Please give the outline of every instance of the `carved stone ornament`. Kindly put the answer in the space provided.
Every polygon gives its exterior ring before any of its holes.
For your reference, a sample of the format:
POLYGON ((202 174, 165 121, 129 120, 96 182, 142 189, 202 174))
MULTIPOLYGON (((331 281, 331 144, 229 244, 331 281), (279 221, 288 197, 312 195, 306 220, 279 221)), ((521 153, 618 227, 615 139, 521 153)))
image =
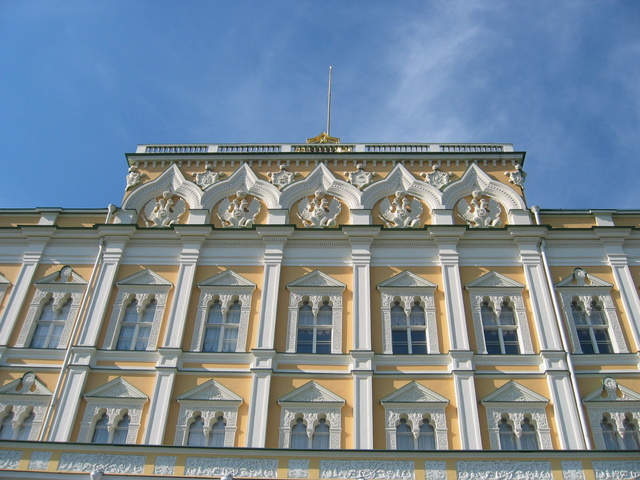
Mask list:
POLYGON ((309 478, 309 459, 288 459, 288 478, 295 479, 304 479, 309 478))
POLYGON ((362 189, 368 185, 373 181, 373 177, 376 176, 376 172, 365 172, 363 169, 363 165, 359 163, 356 166, 356 171, 350 172, 344 172, 344 174, 347 178, 347 181, 351 184, 361 189, 362 189))
POLYGON ((155 461, 154 470, 154 475, 168 475, 166 476, 174 475, 175 468, 177 457, 175 456, 157 456, 155 461))
POLYGON ((612 480, 635 479, 640 478, 640 461, 622 460, 617 460, 613 461, 593 461, 592 463, 596 479, 601 480, 612 480))
POLYGON ((52 452, 48 451, 34 451, 31 456, 28 467, 29 470, 48 470, 52 452))
POLYGON ((209 162, 205 163, 205 171, 191 174, 195 177, 195 182, 200 188, 205 189, 210 186, 218 182, 220 178, 225 176, 225 174, 221 172, 214 172, 209 162))
POLYGON ((585 480, 584 472, 582 466, 582 462, 578 461, 561 461, 561 466, 562 470, 563 480, 585 480))
POLYGON ((447 480, 446 465, 446 461, 425 461, 424 467, 425 471, 425 480, 447 480))
POLYGON ((395 198, 391 201, 387 198, 383 199, 380 205, 380 217, 387 228, 420 228, 422 223, 420 218, 423 212, 423 207, 421 202, 415 197, 410 202, 405 193, 406 192, 398 191, 395 194, 395 198))
POLYGON ((493 461, 458 461, 457 466, 458 480, 553 480, 550 462, 544 461, 517 461, 495 460, 493 461))
POLYGON ((427 183, 439 189, 441 189, 448 184, 451 180, 451 173, 447 172, 442 172, 439 165, 432 165, 433 172, 428 173, 424 173, 421 175, 427 183))
POLYGON ((295 178, 300 175, 298 172, 288 172, 286 169, 286 165, 283 164, 279 166, 279 171, 273 172, 268 173, 271 183, 280 189, 281 189, 294 182, 295 178))
POLYGON ((22 457, 22 451, 18 450, 0 450, 0 469, 17 469, 19 465, 20 461, 22 457))
POLYGON ((479 190, 474 190, 472 194, 472 199, 469 204, 464 198, 459 201, 458 206, 458 212, 461 218, 465 220, 471 228, 498 228, 502 227, 502 223, 500 219, 500 215, 502 211, 500 204, 493 198, 487 199, 482 197, 482 192, 479 190))
POLYGON ((247 199, 247 193, 241 190, 236 192, 236 199, 228 197, 219 204, 218 209, 218 216, 221 221, 224 228, 248 228, 252 227, 255 221, 255 217, 259 214, 261 207, 259 202, 255 197, 250 203, 247 199))
POLYGON ((167 190, 160 196, 150 201, 145 205, 143 218, 144 222, 147 227, 168 227, 174 224, 178 224, 180 219, 186 210, 186 202, 181 197, 174 201, 174 196, 171 191, 167 190))
POLYGON ((520 164, 516 164, 515 171, 511 172, 505 172, 505 176, 509 177, 509 182, 524 189, 524 184, 526 179, 527 173, 522 170, 522 166, 520 164))
POLYGON ((133 164, 128 170, 128 173, 126 177, 126 190, 133 188, 142 183, 143 177, 147 176, 143 173, 138 172, 137 164, 133 164))
POLYGON ((142 455, 116 454, 92 453, 79 453, 63 452, 60 457, 58 470, 62 471, 81 472, 101 471, 108 474, 142 474, 145 465, 146 457, 142 455))
POLYGON ((298 216, 306 228, 332 228, 337 226, 337 217, 341 211, 341 204, 335 197, 329 202, 325 197, 325 192, 321 190, 317 190, 312 199, 303 198, 298 207, 298 216))
POLYGON ((414 462, 410 461, 376 460, 371 459, 369 460, 320 460, 320 479, 350 479, 363 478, 366 480, 415 480, 415 467, 414 462))
POLYGON ((278 460, 274 459, 251 458, 207 457, 187 457, 184 474, 188 476, 207 477, 219 477, 227 475, 231 475, 235 477, 270 478, 276 478, 278 466, 278 460))

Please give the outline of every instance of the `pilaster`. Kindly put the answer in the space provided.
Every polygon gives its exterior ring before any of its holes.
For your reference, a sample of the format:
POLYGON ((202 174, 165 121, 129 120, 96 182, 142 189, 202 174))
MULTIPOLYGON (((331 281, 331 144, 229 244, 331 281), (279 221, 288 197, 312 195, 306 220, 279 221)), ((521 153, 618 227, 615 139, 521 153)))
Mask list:
POLYGON ((353 412, 353 429, 354 449, 373 449, 373 440, 374 436, 373 427, 373 393, 372 389, 373 369, 373 351, 351 351, 352 361, 351 371, 353 379, 354 389, 353 412))
POLYGON ((148 419, 144 437, 144 443, 152 445, 162 445, 168 417, 169 409, 172 402, 173 394, 173 388, 178 367, 179 358, 182 352, 179 348, 159 348, 160 359, 156 364, 156 381, 153 394, 150 399, 150 404, 147 417, 148 419))
POLYGON ((55 227, 42 226, 40 227, 22 227, 22 231, 26 238, 27 245, 23 254, 22 263, 23 263, 10 295, 7 302, 4 313, 0 321, 0 346, 7 346, 12 332, 14 328, 30 287, 33 284, 35 272, 49 240, 55 231, 55 227))
POLYGON ((249 405, 247 436, 247 442, 246 447, 251 448, 264 448, 266 443, 267 427, 267 422, 269 415, 269 408, 270 384, 273 371, 273 362, 275 355, 275 350, 259 349, 252 350, 254 357, 251 370, 252 378, 252 384, 251 397, 249 405))
POLYGON ((478 408, 478 404, 475 386, 474 375, 473 352, 469 351, 455 351, 453 350, 449 352, 451 360, 451 368, 453 376, 460 432, 460 448, 463 450, 482 450, 482 445, 478 408))

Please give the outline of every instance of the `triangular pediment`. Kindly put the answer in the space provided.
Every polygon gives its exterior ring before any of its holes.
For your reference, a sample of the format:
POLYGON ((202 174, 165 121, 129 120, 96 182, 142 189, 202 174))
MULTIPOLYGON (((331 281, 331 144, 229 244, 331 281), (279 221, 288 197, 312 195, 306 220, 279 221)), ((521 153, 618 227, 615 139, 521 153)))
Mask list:
POLYGON ((506 276, 495 271, 490 271, 466 285, 467 289, 501 288, 510 288, 522 290, 526 287, 524 285, 506 276))
POLYGON ((537 393, 523 386, 512 380, 507 383, 483 399, 480 403, 548 403, 549 400, 537 393))
POLYGON ((148 400, 147 396, 135 387, 121 377, 118 377, 113 380, 85 394, 85 398, 122 398, 148 400))
POLYGON ((565 287, 574 288, 604 287, 608 289, 612 289, 613 285, 595 276, 588 273, 584 270, 580 268, 575 268, 572 274, 555 284, 556 287, 561 288, 565 287))
POLYGON ((37 285, 86 285, 87 281, 85 280, 71 268, 67 266, 65 266, 58 271, 44 277, 34 282, 37 285))
POLYGON ((15 380, 1 387, 0 388, 0 395, 37 395, 48 396, 52 395, 52 392, 40 382, 32 372, 29 372, 21 378, 15 380))
POLYGON ((6 286, 10 285, 11 282, 5 277, 1 274, 0 275, 0 286, 6 286))
POLYGON ((240 287, 248 287, 255 288, 256 285, 238 274, 230 270, 225 271, 220 273, 203 281, 198 284, 199 287, 227 287, 231 286, 240 287))
POLYGON ((139 286, 143 285, 154 286, 162 286, 171 287, 172 283, 167 280, 156 273, 149 269, 146 269, 123 279, 115 284, 119 286, 139 286))
POLYGON ((438 394, 418 383, 413 381, 380 400, 383 405, 393 403, 393 404, 422 403, 430 403, 447 404, 450 402, 446 398, 438 394))
POLYGON ((281 397, 278 401, 279 404, 284 403, 335 403, 344 404, 345 400, 313 381, 312 381, 281 397))
POLYGON ((242 398, 227 388, 223 386, 211 378, 210 380, 187 392, 178 397, 179 401, 183 400, 204 401, 227 401, 242 403, 242 398))
POLYGON ((318 270, 315 270, 292 282, 287 285, 288 288, 337 288, 344 289, 346 285, 318 270))
POLYGON ((384 281, 377 285, 377 288, 381 290, 386 289, 398 289, 409 288, 416 289, 433 290, 437 288, 437 285, 411 272, 406 270, 384 281))
POLYGON ((634 391, 617 383, 616 388, 607 389, 603 386, 592 392, 583 398, 583 402, 640 402, 640 393, 634 391))

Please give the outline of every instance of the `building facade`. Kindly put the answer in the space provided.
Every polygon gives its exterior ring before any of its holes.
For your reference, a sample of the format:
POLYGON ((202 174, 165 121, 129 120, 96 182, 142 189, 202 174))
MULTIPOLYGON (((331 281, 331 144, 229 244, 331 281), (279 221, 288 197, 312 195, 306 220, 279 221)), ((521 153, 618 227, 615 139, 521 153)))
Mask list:
POLYGON ((223 476, 262 478, 469 479, 478 478, 619 479, 640 477, 640 297, 640 211, 596 210, 542 210, 525 202, 524 154, 507 144, 344 144, 322 133, 305 144, 237 145, 141 145, 127 157, 129 168, 122 205, 95 210, 44 208, 0 211, 0 475, 9 478, 83 478, 101 471, 110 478, 223 476))

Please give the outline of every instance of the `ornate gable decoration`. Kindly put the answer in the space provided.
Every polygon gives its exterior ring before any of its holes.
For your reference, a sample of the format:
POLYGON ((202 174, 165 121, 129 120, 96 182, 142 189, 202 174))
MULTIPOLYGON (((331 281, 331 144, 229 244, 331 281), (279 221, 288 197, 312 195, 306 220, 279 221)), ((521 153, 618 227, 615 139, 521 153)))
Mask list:
POLYGON ((416 407, 416 404, 429 404, 430 407, 437 407, 444 408, 449 404, 449 400, 418 383, 413 381, 380 400, 380 403, 385 406, 400 407, 404 405, 409 406, 416 407))
POLYGON ((213 379, 211 379, 206 382, 187 392, 179 396, 177 399, 180 403, 195 403, 200 404, 203 402, 223 402, 238 406, 244 401, 239 396, 213 379))
POLYGON ((613 287, 613 285, 597 277, 587 273, 583 268, 576 268, 573 273, 556 284, 556 288, 595 288, 609 292, 613 287))
POLYGON ((119 287, 141 287, 148 286, 155 287, 162 286, 170 288, 173 284, 148 268, 115 283, 119 287))
POLYGON ((499 404, 514 403, 521 403, 538 404, 535 406, 544 406, 550 401, 544 397, 512 380, 507 383, 480 401, 483 404, 491 404, 491 406, 498 406, 499 404))
POLYGON ((231 270, 226 270, 198 284, 198 286, 202 288, 211 287, 216 290, 225 290, 230 288, 234 291, 247 289, 251 291, 256 288, 256 285, 245 278, 236 273, 231 270))
POLYGON ((311 381, 278 399, 278 404, 302 404, 311 403, 334 404, 337 406, 341 406, 345 404, 345 400, 313 381, 311 381))
POLYGON ((113 380, 85 394, 84 397, 86 400, 93 399, 116 398, 125 398, 128 400, 138 400, 143 403, 149 400, 147 396, 135 387, 121 377, 118 377, 113 380))
POLYGON ((346 287, 346 285, 338 281, 326 274, 318 270, 315 270, 286 285, 288 289, 298 291, 324 289, 335 291, 343 291, 346 287))
POLYGON ((0 275, 0 289, 8 287, 11 283, 8 279, 1 274, 0 275))
POLYGON ((634 391, 617 383, 615 379, 611 377, 604 378, 602 387, 585 396, 583 400, 585 402, 596 402, 600 403, 605 402, 613 402, 617 403, 622 402, 638 402, 640 407, 640 393, 634 391))
POLYGON ((466 285, 467 290, 483 290, 496 288, 505 289, 512 289, 516 292, 521 292, 525 287, 524 285, 501 274, 495 271, 491 271, 466 285))
POLYGON ((426 291, 432 292, 437 289, 437 285, 411 272, 406 270, 384 281, 377 285, 378 290, 385 292, 390 291, 396 291, 400 289, 404 292, 411 293, 418 293, 426 291))
POLYGON ((58 286, 72 285, 77 287, 79 285, 85 285, 88 283, 69 266, 65 266, 59 271, 51 274, 33 283, 39 286, 58 286))
POLYGON ((39 381, 33 372, 28 372, 21 378, 15 380, 0 388, 0 394, 3 398, 7 398, 11 397, 16 398, 22 398, 26 396, 49 396, 53 393, 39 381))

